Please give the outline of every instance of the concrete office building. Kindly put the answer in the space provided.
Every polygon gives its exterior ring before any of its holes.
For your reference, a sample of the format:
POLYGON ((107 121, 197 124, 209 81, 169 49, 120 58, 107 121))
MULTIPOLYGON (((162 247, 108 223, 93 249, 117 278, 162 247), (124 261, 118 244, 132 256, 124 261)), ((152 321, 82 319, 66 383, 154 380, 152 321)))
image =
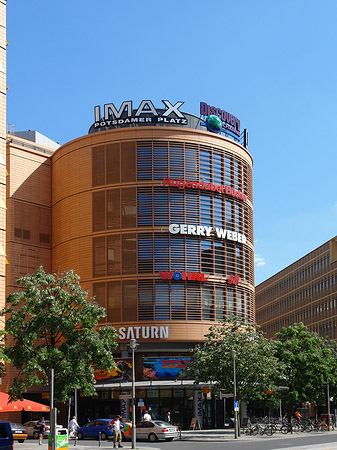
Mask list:
MULTIPOLYGON (((185 376, 184 369, 188 363, 191 347, 202 341, 210 326, 227 315, 238 315, 249 321, 255 320, 253 255, 252 159, 247 149, 247 139, 241 142, 240 121, 224 110, 201 103, 199 117, 180 111, 182 101, 174 105, 166 100, 159 110, 148 99, 133 109, 131 102, 124 102, 119 110, 111 103, 95 109, 95 121, 88 133, 56 149, 35 143, 29 148, 22 138, 10 136, 7 148, 9 183, 7 191, 9 264, 7 282, 7 293, 14 288, 14 280, 43 264, 47 272, 73 269, 81 276, 82 284, 106 310, 106 317, 102 324, 111 324, 117 329, 119 346, 115 354, 118 368, 112 374, 98 374, 99 398, 80 400, 81 419, 110 416, 121 411, 125 419, 130 416, 130 369, 129 340, 134 337, 139 345, 136 351, 136 393, 139 404, 150 409, 154 417, 165 418, 169 411, 173 422, 187 428, 194 416, 205 427, 223 426, 223 400, 216 400, 207 387, 197 387, 185 376)), ((42 393, 36 393, 36 400, 41 399, 42 393)))
POLYGON ((284 327, 302 322, 312 331, 316 332, 321 336, 337 339, 336 323, 337 319, 337 236, 336 236, 265 281, 256 287, 256 320, 266 334, 266 337, 271 338, 284 327))

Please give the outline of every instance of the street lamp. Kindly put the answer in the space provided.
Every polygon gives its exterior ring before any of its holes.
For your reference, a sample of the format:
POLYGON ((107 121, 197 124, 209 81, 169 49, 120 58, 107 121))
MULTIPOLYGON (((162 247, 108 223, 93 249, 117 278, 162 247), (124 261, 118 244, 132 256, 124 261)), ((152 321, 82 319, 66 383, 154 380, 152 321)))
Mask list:
POLYGON ((234 425, 235 439, 239 438, 238 437, 238 424, 237 409, 236 404, 237 400, 236 383, 236 367, 235 363, 236 359, 236 351, 232 349, 233 367, 234 387, 234 425))
POLYGON ((130 448, 135 449, 136 447, 136 415, 135 404, 136 400, 135 389, 135 361, 134 354, 138 344, 137 343, 135 339, 130 339, 130 341, 129 346, 132 352, 132 447, 130 448))

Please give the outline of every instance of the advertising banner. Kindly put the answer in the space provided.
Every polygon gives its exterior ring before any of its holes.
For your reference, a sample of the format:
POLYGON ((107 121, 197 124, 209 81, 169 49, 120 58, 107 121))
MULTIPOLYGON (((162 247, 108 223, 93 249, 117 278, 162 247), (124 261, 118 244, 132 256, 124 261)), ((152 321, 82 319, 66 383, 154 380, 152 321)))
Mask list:
POLYGON ((99 370, 95 369, 94 374, 96 380, 99 381, 119 382, 122 381, 132 381, 132 361, 127 359, 121 359, 115 360, 116 366, 109 373, 103 370, 99 370))
POLYGON ((143 359, 143 380, 164 380, 188 378, 187 377, 186 369, 190 361, 190 357, 180 357, 152 358, 148 357, 143 359))

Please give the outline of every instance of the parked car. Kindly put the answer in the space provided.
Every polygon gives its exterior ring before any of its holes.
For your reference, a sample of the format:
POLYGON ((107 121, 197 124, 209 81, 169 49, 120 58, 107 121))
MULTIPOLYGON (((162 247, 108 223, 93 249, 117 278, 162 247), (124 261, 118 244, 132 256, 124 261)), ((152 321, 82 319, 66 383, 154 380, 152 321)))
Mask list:
POLYGON ((10 422, 11 429, 13 437, 14 440, 18 440, 19 443, 23 443, 27 438, 28 434, 27 435, 27 431, 23 425, 16 423, 14 423, 10 422))
POLYGON ((13 450, 13 437, 11 429, 10 423, 5 421, 0 421, 0 450, 13 450))
POLYGON ((147 439, 151 442, 155 442, 159 439, 164 439, 167 441, 171 441, 175 438, 179 438, 179 428, 169 423, 159 420, 154 420, 150 421, 143 421, 139 422, 136 426, 136 439, 147 439))
MULTIPOLYGON (((36 439, 38 439, 38 432, 35 428, 35 427, 38 422, 39 421, 35 420, 33 421, 29 421, 24 423, 23 426, 26 428, 28 436, 29 437, 36 439)), ((44 437, 47 437, 50 431, 50 422, 49 420, 45 420, 45 428, 44 437)), ((56 428, 63 428, 63 426, 61 425, 56 425, 56 428)))
MULTIPOLYGON (((108 438, 113 436, 113 430, 110 425, 111 419, 98 419, 87 423, 86 425, 82 426, 77 429, 77 435, 78 439, 82 439, 88 437, 94 437, 98 438, 101 432, 101 439, 104 440, 108 438)), ((124 434, 122 430, 122 438, 124 441, 124 434)))

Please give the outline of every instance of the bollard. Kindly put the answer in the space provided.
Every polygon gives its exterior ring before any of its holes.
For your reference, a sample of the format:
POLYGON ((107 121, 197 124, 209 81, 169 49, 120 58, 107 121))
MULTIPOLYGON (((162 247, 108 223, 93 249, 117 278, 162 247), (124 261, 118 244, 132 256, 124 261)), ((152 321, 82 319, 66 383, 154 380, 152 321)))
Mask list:
POLYGON ((77 430, 75 430, 74 433, 74 446, 78 445, 77 444, 77 430))
POLYGON ((99 447, 101 447, 101 432, 99 432, 99 447))

